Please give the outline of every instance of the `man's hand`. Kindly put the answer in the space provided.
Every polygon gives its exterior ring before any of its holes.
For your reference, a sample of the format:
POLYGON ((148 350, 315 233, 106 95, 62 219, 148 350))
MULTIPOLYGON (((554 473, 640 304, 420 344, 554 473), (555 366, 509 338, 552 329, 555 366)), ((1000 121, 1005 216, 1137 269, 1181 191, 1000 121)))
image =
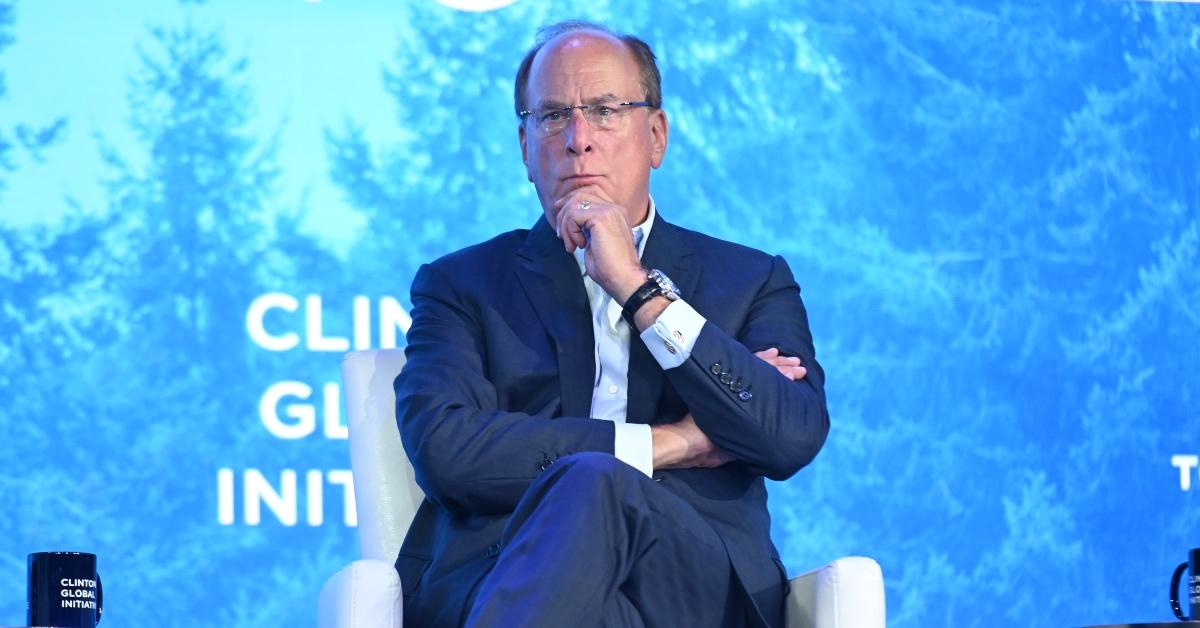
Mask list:
POLYGON ((696 424, 690 412, 677 422, 652 426, 653 469, 704 468, 715 468, 733 460, 733 456, 716 446, 696 424))
POLYGON ((799 357, 794 357, 782 356, 777 348, 771 348, 761 351, 755 353, 755 355, 769 364, 775 367, 779 372, 792 381, 803 379, 807 374, 807 369, 801 365, 801 361, 799 357))
POLYGON ((642 267, 633 242, 628 210, 607 198, 599 189, 593 186, 586 186, 575 190, 554 202, 557 210, 556 232, 567 250, 572 253, 578 248, 586 248, 585 265, 588 275, 619 303, 624 303, 646 280, 646 272, 642 267))

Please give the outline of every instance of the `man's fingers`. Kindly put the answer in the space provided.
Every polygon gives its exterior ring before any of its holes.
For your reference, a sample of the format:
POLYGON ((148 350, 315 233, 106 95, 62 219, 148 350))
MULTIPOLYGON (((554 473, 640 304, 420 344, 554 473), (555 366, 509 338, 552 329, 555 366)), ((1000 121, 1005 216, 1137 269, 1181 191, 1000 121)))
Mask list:
POLYGON ((582 224, 574 220, 569 220, 566 225, 566 236, 576 248, 585 248, 587 245, 587 241, 583 231, 586 229, 586 223, 582 224))
POLYGON ((584 248, 588 245, 584 230, 587 226, 587 217, 579 215, 576 207, 569 205, 559 211, 556 217, 557 221, 556 230, 557 236, 564 242, 564 246, 568 252, 573 252, 575 248, 584 248))
POLYGON ((786 356, 780 355, 778 348, 772 347, 761 351, 755 352, 756 356, 773 364, 787 364, 798 365, 802 362, 799 357, 791 356, 786 356))
POLYGON ((753 354, 777 369, 781 374, 791 381, 802 379, 807 376, 807 369, 801 365, 803 361, 798 357, 780 355, 778 348, 772 347, 753 354))
POLYGON ((714 445, 713 450, 701 460, 698 462, 697 467, 706 468, 717 468, 734 460, 734 456, 722 449, 714 445))
POLYGON ((606 202, 591 194, 581 194, 581 190, 590 189, 590 185, 588 188, 582 188, 556 200, 554 204, 559 210, 556 215, 556 235, 563 240, 565 248, 571 253, 576 248, 586 248, 589 244, 587 233, 590 224, 597 214, 594 208, 584 209, 580 206, 586 202, 594 204, 606 202))

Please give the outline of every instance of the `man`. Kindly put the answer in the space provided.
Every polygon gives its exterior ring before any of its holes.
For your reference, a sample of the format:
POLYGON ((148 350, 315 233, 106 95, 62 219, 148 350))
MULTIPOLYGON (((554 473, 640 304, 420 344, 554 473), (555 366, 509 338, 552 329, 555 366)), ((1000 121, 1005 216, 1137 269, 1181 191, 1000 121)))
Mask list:
POLYGON ((642 41, 577 21, 543 29, 517 74, 516 102, 523 159, 545 213, 532 229, 510 232, 423 266, 414 280, 406 367, 396 381, 398 424, 425 498, 395 563, 405 591, 405 622, 421 626, 782 626, 787 577, 770 540, 764 476, 784 480, 813 459, 829 431, 823 385, 797 286, 784 260, 665 223, 649 195, 649 173, 663 162, 669 131, 653 54, 642 41))

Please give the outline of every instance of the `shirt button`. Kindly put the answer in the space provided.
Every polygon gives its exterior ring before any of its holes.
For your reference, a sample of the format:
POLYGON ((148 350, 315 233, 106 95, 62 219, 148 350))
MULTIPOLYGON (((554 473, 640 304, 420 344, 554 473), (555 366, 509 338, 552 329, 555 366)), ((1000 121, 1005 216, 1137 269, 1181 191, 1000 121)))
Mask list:
POLYGON ((615 395, 618 391, 618 387, 614 384, 610 384, 608 388, 608 392, 611 394, 615 395))

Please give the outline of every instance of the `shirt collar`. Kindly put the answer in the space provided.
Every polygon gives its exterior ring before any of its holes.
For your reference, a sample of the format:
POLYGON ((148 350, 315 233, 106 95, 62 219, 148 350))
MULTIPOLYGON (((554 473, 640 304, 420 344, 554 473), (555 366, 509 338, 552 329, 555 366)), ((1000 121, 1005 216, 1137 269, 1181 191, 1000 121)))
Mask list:
MULTIPOLYGON (((648 211, 646 219, 641 223, 632 229, 636 249, 638 258, 641 258, 653 224, 656 214, 656 209, 654 200, 650 196, 648 204, 648 211)), ((585 249, 581 248, 577 248, 574 252, 574 256, 577 262, 581 275, 586 276, 585 249)))

